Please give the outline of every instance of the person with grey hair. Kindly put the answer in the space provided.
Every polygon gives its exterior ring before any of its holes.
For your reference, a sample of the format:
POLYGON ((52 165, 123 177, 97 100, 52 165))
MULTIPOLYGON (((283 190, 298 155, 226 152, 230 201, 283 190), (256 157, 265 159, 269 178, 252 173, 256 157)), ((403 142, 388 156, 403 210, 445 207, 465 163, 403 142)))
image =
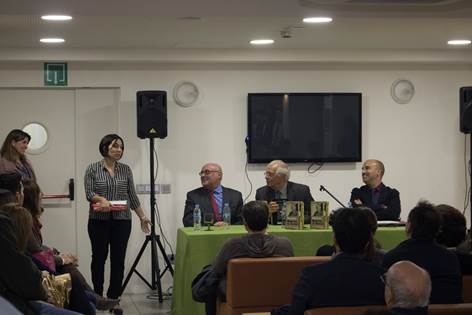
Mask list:
POLYGON ((311 202, 314 200, 311 194, 309 187, 305 185, 296 183, 289 181, 290 175, 290 171, 288 165, 281 160, 273 160, 266 166, 265 177, 266 183, 267 185, 257 189, 255 199, 258 200, 268 201, 269 211, 272 216, 272 221, 274 224, 278 221, 277 216, 279 209, 280 202, 284 200, 289 201, 304 201, 304 218, 305 224, 309 224, 310 220, 311 210, 310 212, 311 202))
POLYGON ((424 269, 409 261, 399 261, 391 266, 385 275, 385 300, 388 308, 392 310, 396 314, 400 314, 404 315, 413 314, 417 315, 428 314, 428 307, 431 290, 431 280, 428 272, 424 269))

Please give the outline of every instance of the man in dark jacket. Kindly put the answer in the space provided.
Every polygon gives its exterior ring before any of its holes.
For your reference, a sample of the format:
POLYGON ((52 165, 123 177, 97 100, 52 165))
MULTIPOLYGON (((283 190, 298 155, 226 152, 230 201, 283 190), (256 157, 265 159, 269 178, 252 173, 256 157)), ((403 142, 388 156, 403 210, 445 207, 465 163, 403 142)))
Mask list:
POLYGON ((386 186, 382 183, 382 179, 385 172, 384 164, 378 160, 366 160, 362 167, 362 179, 365 185, 359 188, 354 188, 351 193, 350 201, 353 207, 367 207, 372 209, 376 214, 378 220, 399 220, 401 210, 399 192, 395 189, 386 186))
POLYGON ((298 281, 293 290, 291 305, 275 310, 273 314, 303 315, 306 310, 319 307, 369 305, 384 305, 384 286, 380 277, 385 273, 384 269, 364 260, 363 257, 369 245, 373 241, 370 223, 365 211, 349 208, 339 209, 336 215, 333 228, 334 232, 334 241, 339 253, 326 263, 313 265, 304 268, 298 281))
POLYGON ((440 215, 433 205, 427 202, 423 201, 410 211, 406 227, 406 231, 408 239, 400 244, 385 255, 383 263, 384 268, 388 268, 396 262, 404 260, 410 261, 429 272, 432 283, 432 290, 429 303, 440 304, 462 303, 462 279, 459 262, 455 254, 449 251, 436 243, 435 239, 439 231, 441 224, 441 219, 440 215))
POLYGON ((205 214, 213 214, 214 221, 216 226, 223 224, 222 220, 223 214, 223 209, 226 203, 227 203, 231 210, 231 224, 241 224, 241 209, 243 202, 241 192, 230 188, 224 187, 221 184, 223 173, 221 166, 215 163, 206 163, 202 168, 199 174, 202 186, 187 193, 183 218, 183 226, 188 227, 193 225, 193 211, 197 203, 200 207, 202 220, 205 214))
POLYGON ((267 185, 257 189, 255 199, 267 201, 269 206, 269 212, 271 215, 273 224, 275 224, 279 221, 277 214, 280 209, 280 203, 282 200, 291 201, 304 201, 304 218, 305 224, 310 224, 311 208, 311 201, 314 200, 310 192, 310 188, 305 185, 296 183, 289 181, 290 175, 290 171, 288 165, 284 162, 280 160, 271 161, 266 167, 265 177, 267 185))

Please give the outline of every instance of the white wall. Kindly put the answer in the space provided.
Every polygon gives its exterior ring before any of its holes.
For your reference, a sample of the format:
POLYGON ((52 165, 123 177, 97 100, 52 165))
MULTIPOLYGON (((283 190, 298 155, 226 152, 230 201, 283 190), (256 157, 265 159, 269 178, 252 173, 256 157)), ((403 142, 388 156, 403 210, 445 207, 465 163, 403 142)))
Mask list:
MULTIPOLYGON (((69 63, 69 87, 119 87, 121 91, 119 131, 124 138, 126 147, 124 159, 133 169, 136 183, 149 183, 149 145, 147 140, 139 140, 136 135, 136 90, 168 90, 168 138, 155 141, 159 159, 158 183, 171 183, 172 194, 157 196, 163 229, 175 249, 176 229, 180 227, 186 192, 199 185, 198 171, 203 163, 213 161, 220 163, 224 170, 223 184, 241 191, 244 197, 249 193, 249 184, 244 176, 247 97, 248 92, 361 92, 363 96, 363 159, 374 158, 382 160, 386 165, 385 183, 400 190, 402 205, 402 219, 406 219, 408 213, 421 197, 436 203, 448 203, 462 210, 465 196, 464 135, 459 132, 459 90, 461 86, 472 85, 472 69, 461 70, 459 66, 426 66, 422 65, 394 66, 388 64, 345 66, 306 64, 201 64, 115 64, 69 63), (171 98, 173 85, 182 80, 191 80, 200 88, 200 98, 195 106, 188 108, 178 107, 171 98), (398 78, 408 78, 415 84, 416 94, 410 104, 400 105, 393 102, 390 96, 390 84, 398 78)), ((337 207, 334 201, 317 189, 322 183, 343 201, 347 201, 352 188, 361 185, 360 163, 328 163, 315 175, 307 174, 308 164, 291 164, 293 181, 310 185, 315 200, 329 200, 331 208, 337 207)), ((42 86, 42 63, 17 64, 0 64, 0 80, 2 86, 42 86)), ((254 186, 249 199, 254 197, 255 189, 264 184, 263 165, 249 165, 249 174, 254 186)), ((143 240, 135 219, 127 263, 132 262, 143 240)), ((142 202, 148 212, 148 198, 142 197, 142 202)), ((133 286, 139 286, 140 280, 133 280, 133 286)))

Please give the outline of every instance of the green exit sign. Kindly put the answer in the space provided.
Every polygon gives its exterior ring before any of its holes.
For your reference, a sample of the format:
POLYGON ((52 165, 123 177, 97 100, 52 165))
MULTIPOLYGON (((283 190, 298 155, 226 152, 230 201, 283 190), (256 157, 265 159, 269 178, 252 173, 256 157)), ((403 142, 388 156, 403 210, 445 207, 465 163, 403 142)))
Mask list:
POLYGON ((67 63, 44 63, 44 86, 67 86, 68 82, 67 69, 67 63))

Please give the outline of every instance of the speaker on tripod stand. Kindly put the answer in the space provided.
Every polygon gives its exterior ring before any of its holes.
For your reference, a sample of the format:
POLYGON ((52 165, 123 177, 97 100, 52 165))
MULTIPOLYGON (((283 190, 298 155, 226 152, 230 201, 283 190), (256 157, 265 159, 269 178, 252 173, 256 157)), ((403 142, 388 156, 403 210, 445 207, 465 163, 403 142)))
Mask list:
POLYGON ((137 134, 139 138, 144 139, 148 138, 150 142, 150 204, 151 230, 149 236, 148 234, 122 286, 122 292, 124 291, 133 273, 135 273, 153 290, 157 290, 159 302, 163 301, 161 281, 162 277, 168 270, 173 277, 174 270, 160 239, 160 235, 156 235, 155 227, 156 209, 157 206, 155 197, 154 158, 154 138, 167 138, 167 128, 166 91, 137 91, 137 134), (151 282, 147 281, 136 269, 137 266, 148 244, 151 246, 151 282), (165 267, 163 271, 160 270, 158 259, 158 247, 165 263, 165 267))

